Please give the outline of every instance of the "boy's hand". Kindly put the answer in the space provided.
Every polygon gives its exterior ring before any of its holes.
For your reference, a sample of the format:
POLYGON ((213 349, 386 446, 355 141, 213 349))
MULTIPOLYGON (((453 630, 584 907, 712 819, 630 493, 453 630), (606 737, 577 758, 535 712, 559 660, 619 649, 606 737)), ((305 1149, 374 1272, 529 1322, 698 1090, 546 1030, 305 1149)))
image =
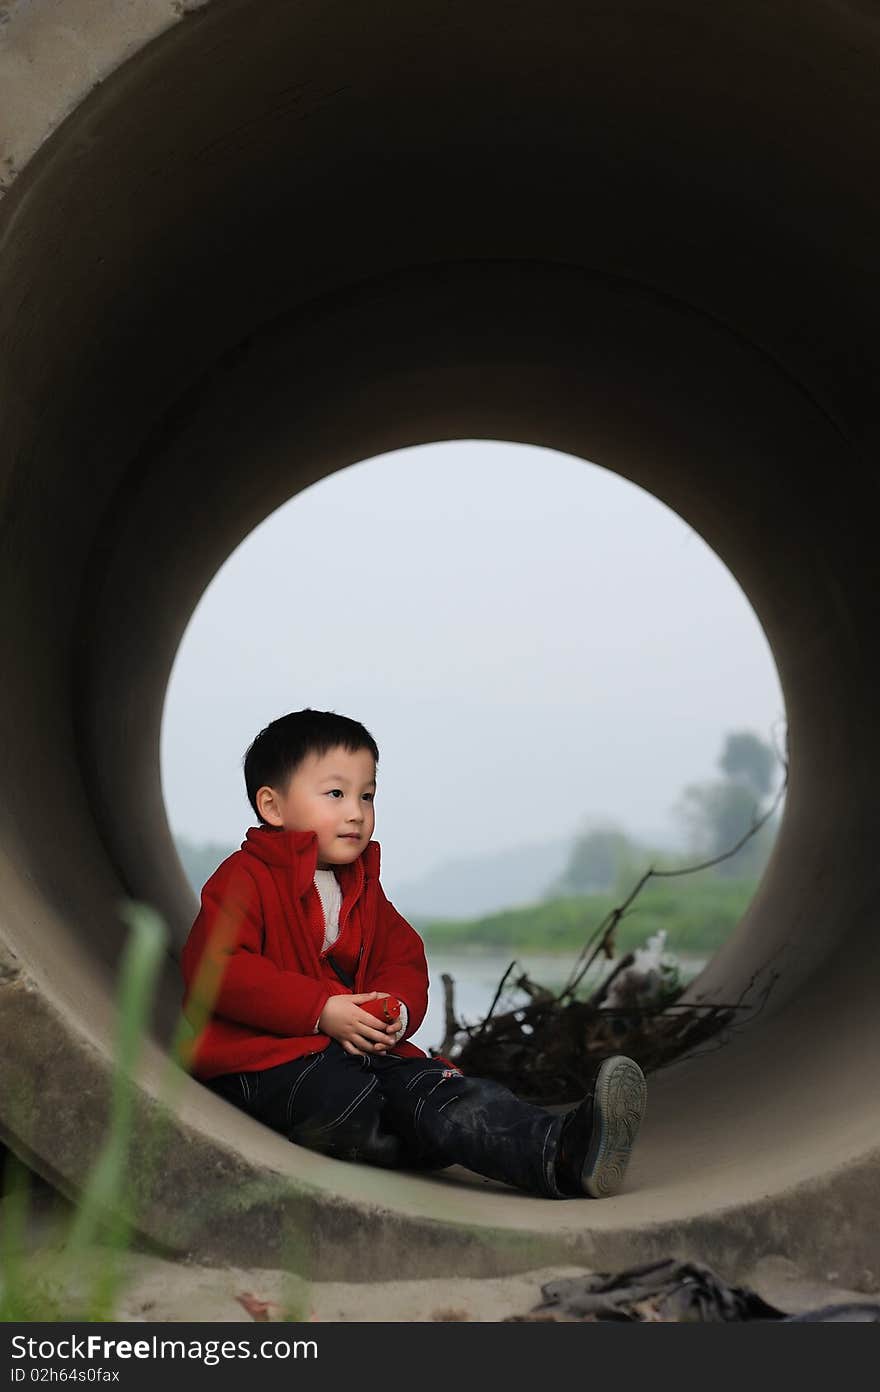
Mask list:
POLYGON ((402 1015, 398 1015, 396 1019, 385 1024, 385 1029, 388 1035, 391 1044, 396 1043, 399 1035, 402 1031, 403 1027, 403 1022, 402 1015))
POLYGON ((360 1002, 377 999, 389 993, 373 991, 359 994, 335 994, 328 999, 318 1020, 318 1029, 339 1042, 347 1053, 357 1055, 366 1053, 385 1052, 395 1041, 390 1033, 393 1027, 400 1029, 401 1019, 384 1026, 372 1015, 360 1008, 360 1002))

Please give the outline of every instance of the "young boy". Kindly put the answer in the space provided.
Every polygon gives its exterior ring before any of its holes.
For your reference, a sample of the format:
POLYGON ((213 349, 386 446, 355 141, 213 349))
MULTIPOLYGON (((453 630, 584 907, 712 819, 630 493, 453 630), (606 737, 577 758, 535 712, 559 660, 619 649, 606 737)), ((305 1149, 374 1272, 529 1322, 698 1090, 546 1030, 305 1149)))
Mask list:
POLYGON ((645 1108, 645 1078, 635 1062, 618 1054, 601 1063, 587 1098, 565 1116, 522 1102, 508 1089, 488 1079, 467 1077, 445 1058, 428 1056, 407 1039, 423 1021, 427 1006, 428 974, 422 939, 387 899, 379 882, 380 846, 372 840, 378 747, 362 724, 335 713, 305 709, 276 719, 258 735, 244 756, 246 791, 259 823, 204 885, 200 910, 182 952, 187 1017, 200 1024, 188 1055, 189 1070, 222 1097, 297 1143, 345 1159, 385 1166, 429 1169, 461 1164, 475 1172, 546 1197, 604 1196, 619 1189, 645 1108), (389 997, 401 1003, 397 1017, 385 1023, 362 1006, 389 997))

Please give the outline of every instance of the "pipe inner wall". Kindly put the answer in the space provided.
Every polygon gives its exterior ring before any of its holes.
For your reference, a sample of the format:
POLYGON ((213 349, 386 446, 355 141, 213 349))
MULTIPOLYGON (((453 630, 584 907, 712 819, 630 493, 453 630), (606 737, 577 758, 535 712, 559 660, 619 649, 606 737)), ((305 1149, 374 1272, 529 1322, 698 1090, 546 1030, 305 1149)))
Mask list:
POLYGON ((649 1111, 624 1192, 606 1201, 550 1204, 463 1175, 395 1176, 327 1159, 289 1144, 182 1077, 169 1156, 143 1204, 142 1231, 168 1249, 270 1265, 282 1260, 285 1222, 305 1230, 314 1275, 340 1276, 357 1267, 358 1244, 405 1275, 489 1274, 558 1259, 617 1264, 676 1253, 712 1261, 734 1277, 772 1250, 855 1283, 880 1262, 874 1223, 880 1145, 877 812, 876 358, 878 195, 869 133, 878 131, 878 24, 867 7, 824 0, 767 8, 754 0, 718 7, 623 0, 609 13, 580 4, 383 4, 216 0, 204 5, 83 6, 75 62, 47 1, 13 9, 0 34, 5 192, 0 207, 0 591, 4 638, 0 825, 0 1135, 66 1192, 77 1193, 99 1149, 108 1111, 124 896, 154 903, 169 924, 173 942, 138 1085, 138 1128, 154 1118, 182 988, 175 957, 196 909, 171 844, 159 779, 159 726, 171 663, 195 604, 230 551, 272 510, 313 481, 379 452, 442 438, 510 439, 555 448, 610 467, 655 493, 700 532, 740 581, 763 625, 779 668, 789 718, 790 786, 785 819, 768 871, 742 924, 690 990, 701 999, 748 999, 757 1007, 722 1047, 678 1063, 649 1080, 649 1111))

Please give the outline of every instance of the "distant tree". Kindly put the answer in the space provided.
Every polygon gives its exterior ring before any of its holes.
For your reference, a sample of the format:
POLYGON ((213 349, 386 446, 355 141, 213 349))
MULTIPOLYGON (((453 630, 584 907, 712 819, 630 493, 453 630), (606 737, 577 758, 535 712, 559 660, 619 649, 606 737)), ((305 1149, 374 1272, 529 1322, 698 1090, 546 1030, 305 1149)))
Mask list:
POLYGON ((545 897, 608 892, 617 885, 623 865, 631 862, 638 848, 622 830, 610 826, 594 828, 578 836, 573 844, 568 861, 561 875, 545 892, 545 897))
POLYGON ((771 747, 752 732, 742 731, 727 735, 722 753, 719 759, 719 766, 731 781, 746 784, 758 799, 765 799, 772 789, 776 764, 776 757, 771 747))
MULTIPOLYGON (((713 859, 730 851, 763 816, 774 779, 776 757, 771 747, 750 731, 727 734, 719 762, 725 779, 685 787, 677 811, 688 829, 692 851, 701 859, 713 859)), ((721 862, 715 869, 719 876, 731 878, 758 878, 766 864, 775 838, 776 822, 773 818, 749 839, 737 854, 721 862)))

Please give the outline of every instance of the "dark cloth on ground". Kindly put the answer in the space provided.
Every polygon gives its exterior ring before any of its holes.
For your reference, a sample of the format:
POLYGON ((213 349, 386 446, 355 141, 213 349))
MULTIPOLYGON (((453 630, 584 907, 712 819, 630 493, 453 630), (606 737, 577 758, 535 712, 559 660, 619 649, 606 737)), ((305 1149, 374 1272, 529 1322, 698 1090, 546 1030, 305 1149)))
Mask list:
POLYGON ((845 1321, 880 1322, 880 1305, 869 1303, 829 1305, 793 1316, 770 1304, 748 1287, 731 1285, 703 1263, 668 1259, 614 1273, 595 1273, 552 1281, 541 1287, 543 1300, 525 1320, 560 1319, 597 1321, 734 1322, 765 1320, 792 1322, 845 1321))

